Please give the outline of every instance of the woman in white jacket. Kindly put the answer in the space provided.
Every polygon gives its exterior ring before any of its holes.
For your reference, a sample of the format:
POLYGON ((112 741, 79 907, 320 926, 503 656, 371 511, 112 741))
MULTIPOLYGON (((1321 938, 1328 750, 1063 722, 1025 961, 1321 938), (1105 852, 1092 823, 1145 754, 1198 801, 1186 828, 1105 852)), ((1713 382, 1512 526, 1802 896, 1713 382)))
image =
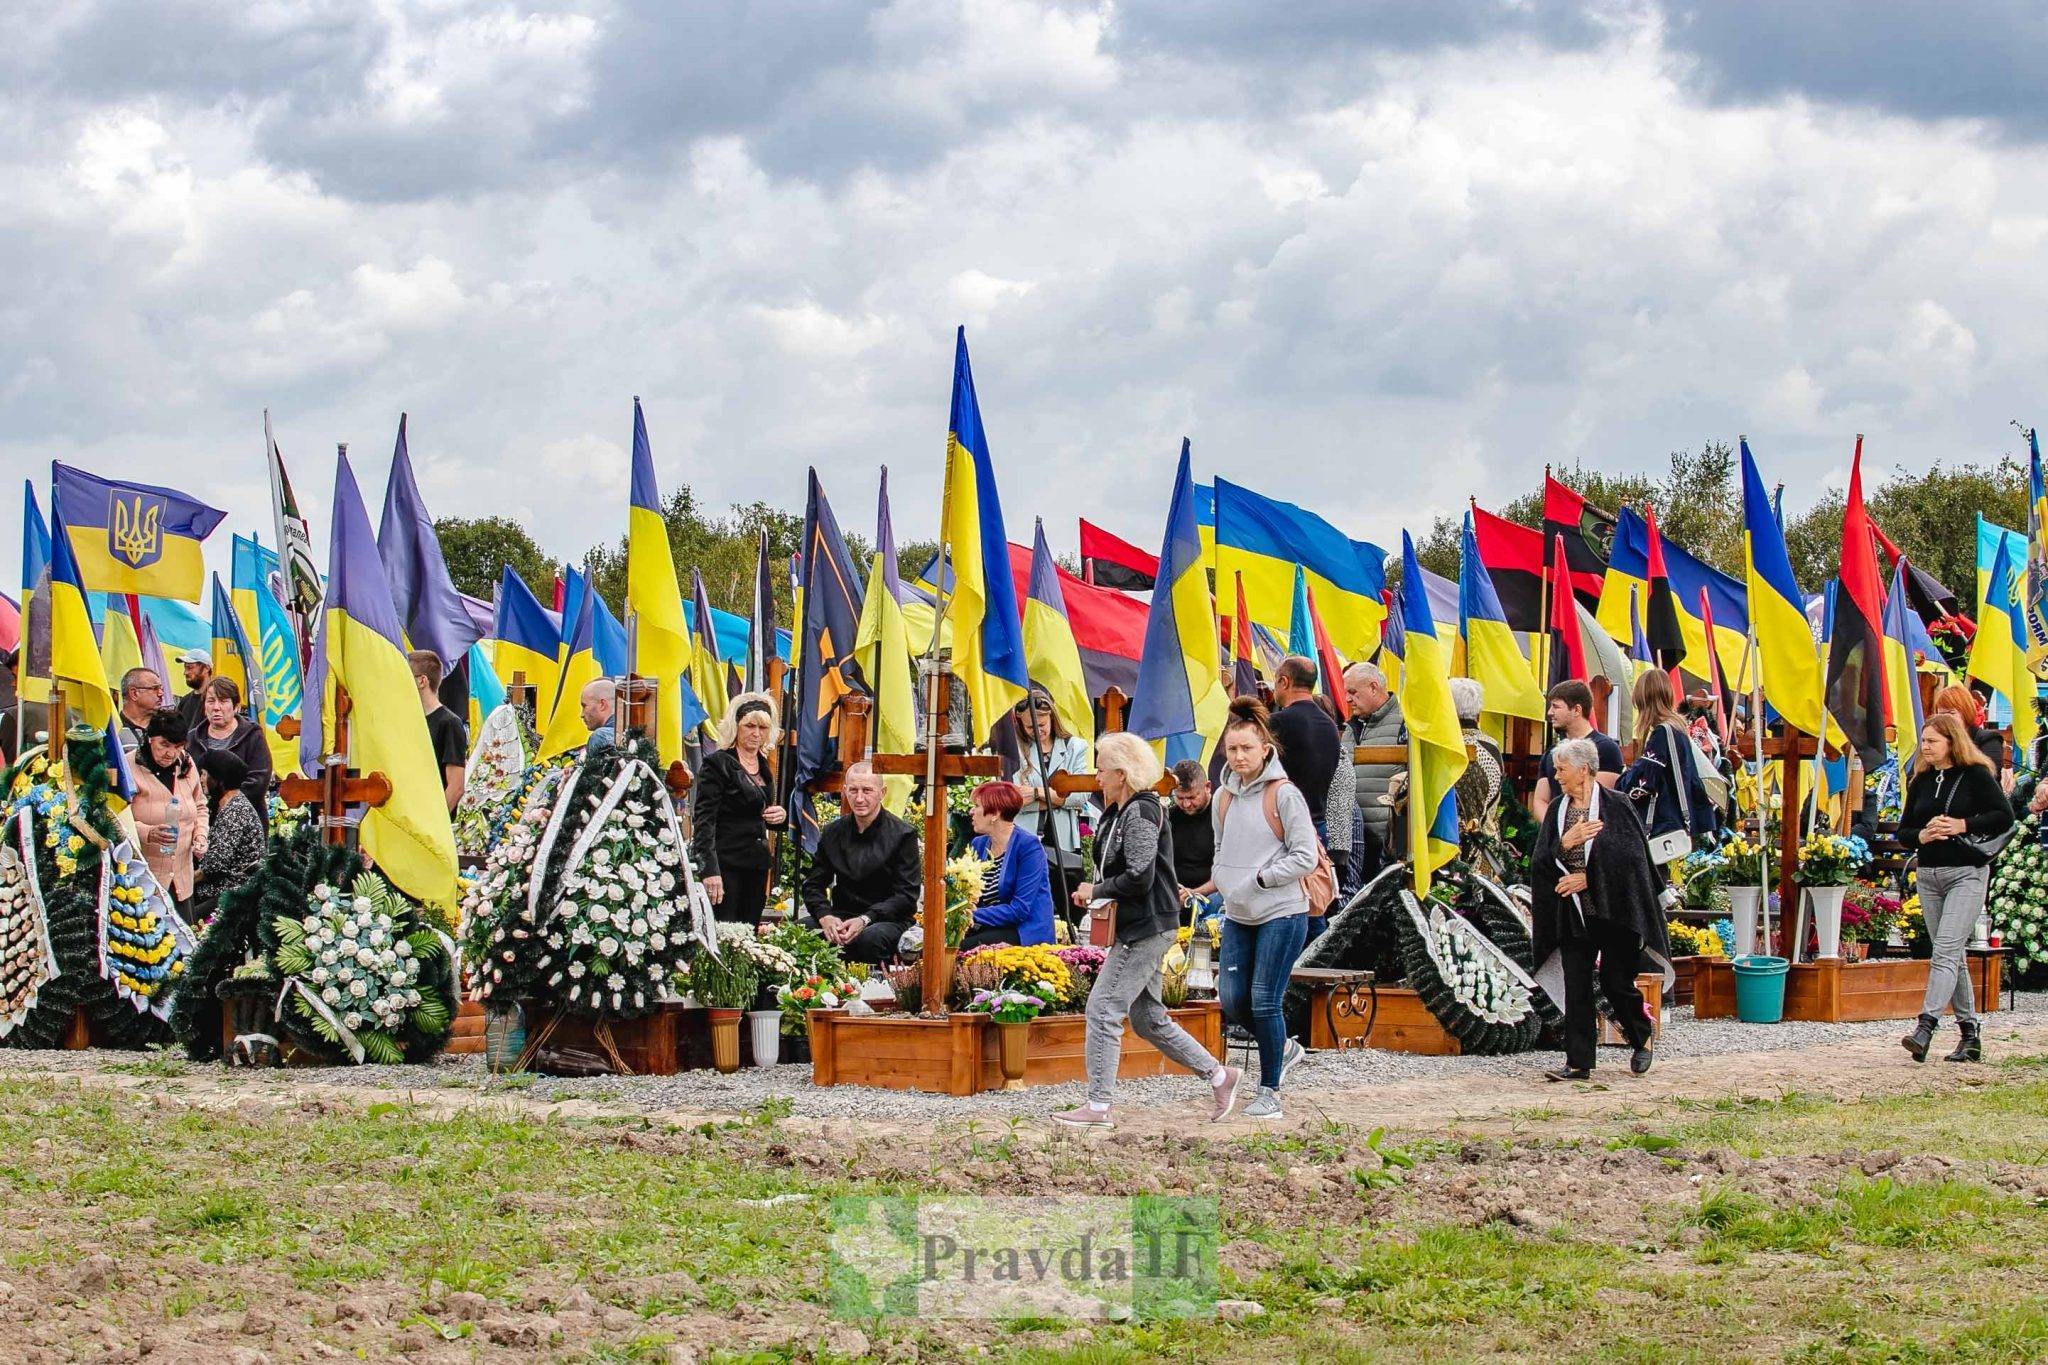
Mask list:
POLYGON ((1250 1029, 1258 1045, 1261 1073, 1259 1091, 1243 1112, 1250 1118, 1281 1117, 1277 1093, 1302 1046, 1286 1034, 1283 1003, 1291 971, 1305 943, 1309 905, 1302 881, 1317 865, 1319 847, 1306 799, 1285 776, 1263 706, 1253 698, 1235 699, 1222 739, 1227 772, 1212 807, 1217 840, 1212 878, 1223 899, 1219 996, 1226 1017, 1250 1029))

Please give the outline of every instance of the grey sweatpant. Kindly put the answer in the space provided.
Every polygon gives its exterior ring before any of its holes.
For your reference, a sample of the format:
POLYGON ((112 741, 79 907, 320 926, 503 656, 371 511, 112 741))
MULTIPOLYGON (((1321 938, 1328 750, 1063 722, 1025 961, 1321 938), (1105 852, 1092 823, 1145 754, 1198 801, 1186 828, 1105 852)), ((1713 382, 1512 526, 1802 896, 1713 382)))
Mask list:
POLYGON ((1922 1012, 1938 1017, 1945 1006, 1952 1006, 1957 1023, 1976 1022, 1972 981, 1967 969, 1966 949, 1985 903, 1990 871, 1989 867, 1921 867, 1916 878, 1925 925, 1932 941, 1932 958, 1922 1012))
POLYGON ((1117 943, 1111 948, 1087 1000, 1085 1054, 1089 1100, 1098 1106, 1110 1104, 1119 1070, 1123 1027, 1126 1017, 1137 1035, 1159 1050, 1166 1058, 1207 1079, 1220 1065, 1191 1035, 1174 1022, 1161 997, 1163 960, 1177 939, 1175 931, 1169 930, 1131 944, 1117 943))

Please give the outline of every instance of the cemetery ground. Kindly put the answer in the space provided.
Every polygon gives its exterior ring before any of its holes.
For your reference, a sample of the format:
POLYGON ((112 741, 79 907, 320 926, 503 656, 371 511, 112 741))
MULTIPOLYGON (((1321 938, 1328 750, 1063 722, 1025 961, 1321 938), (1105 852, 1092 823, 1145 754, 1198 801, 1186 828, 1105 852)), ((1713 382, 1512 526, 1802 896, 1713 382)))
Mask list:
POLYGON ((1637 1084, 1618 1066, 1577 1088, 1492 1072, 1371 1084, 1305 1083, 1282 1126, 1199 1124, 1194 1096, 1152 1085, 1111 1135, 1054 1134, 1040 1118, 948 1109, 936 1119, 800 1114, 787 1099, 691 1110, 634 1105, 630 1079, 570 1101, 540 1099, 530 1079, 452 1070, 427 1085, 301 1072, 251 1076, 158 1056, 12 1053, 0 1058, 0 1355, 9 1360, 1026 1360, 1045 1361, 1359 1359, 2008 1361, 2048 1355, 2048 1023, 2018 1015, 1989 1022, 1990 1064, 1913 1066, 1890 1040, 1865 1032, 1790 1050, 1669 1060, 1637 1084), (1038 1194, 1189 1193, 1218 1200, 1221 1313, 1197 1319, 1123 1323, 832 1317, 825 1284, 828 1201, 842 1194, 1038 1194))

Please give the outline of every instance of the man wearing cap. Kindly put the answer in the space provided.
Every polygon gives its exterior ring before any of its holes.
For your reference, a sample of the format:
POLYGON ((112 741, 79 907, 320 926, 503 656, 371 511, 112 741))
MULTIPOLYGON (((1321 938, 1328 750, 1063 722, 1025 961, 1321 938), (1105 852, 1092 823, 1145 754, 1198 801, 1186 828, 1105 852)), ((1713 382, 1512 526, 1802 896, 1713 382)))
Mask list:
POLYGON ((211 656, 206 650, 194 648, 183 652, 179 658, 187 690, 177 701, 177 706, 190 731, 196 732, 205 722, 203 690, 212 677, 211 656))

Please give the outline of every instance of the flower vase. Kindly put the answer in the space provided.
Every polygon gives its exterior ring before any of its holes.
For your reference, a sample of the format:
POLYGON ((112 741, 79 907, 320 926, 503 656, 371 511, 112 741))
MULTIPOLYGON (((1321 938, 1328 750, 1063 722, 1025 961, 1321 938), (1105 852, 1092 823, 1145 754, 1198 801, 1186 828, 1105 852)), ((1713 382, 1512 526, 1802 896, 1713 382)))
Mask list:
POLYGON ((526 1023, 523 1008, 516 1003, 488 1005, 485 1015, 485 1056, 487 1069, 492 1075, 516 1071, 526 1045, 526 1023))
POLYGON ((1022 1090, 1026 1088, 1023 1079, 1028 1059, 1030 1026, 1028 1022, 999 1022, 999 1058, 1004 1090, 1022 1090))
POLYGON ((1752 886, 1731 886, 1727 888, 1734 931, 1734 957, 1738 959, 1758 954, 1757 930, 1763 892, 1761 888, 1752 886))
POLYGON ((1847 890, 1847 886, 1811 886, 1804 889, 1813 911, 1816 940, 1816 958, 1837 958, 1841 956, 1840 930, 1843 904, 1847 890))
POLYGON ((1975 923, 1972 938, 1967 947, 1973 949, 1985 949, 1989 947, 1992 928, 1988 913, 1979 916, 1975 923))
POLYGON ((749 1024, 753 1063, 759 1069, 773 1068, 779 1060, 780 1038, 782 1014, 779 1008, 749 1010, 746 1016, 749 1024))
POLYGON ((1887 947, 1895 949, 1904 949, 1908 946, 1906 938, 1902 928, 1895 925, 1889 930, 1886 941, 1887 947))
POLYGON ((736 1008, 711 1008, 707 1010, 711 1040, 713 1065, 722 1074, 731 1074, 739 1070, 739 1024, 743 1011, 736 1008))

